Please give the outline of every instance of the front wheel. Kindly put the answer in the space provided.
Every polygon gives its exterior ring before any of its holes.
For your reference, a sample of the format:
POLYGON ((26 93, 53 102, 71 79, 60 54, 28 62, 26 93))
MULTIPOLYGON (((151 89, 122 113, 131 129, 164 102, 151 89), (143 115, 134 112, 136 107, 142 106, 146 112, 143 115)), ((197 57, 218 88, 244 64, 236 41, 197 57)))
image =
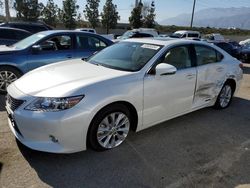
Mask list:
POLYGON ((0 67, 0 94, 6 94, 7 90, 7 88, 10 84, 16 80, 21 77, 21 76, 20 72, 15 69, 11 67, 3 66, 4 67, 0 67))
POLYGON ((129 111, 124 105, 120 104, 115 104, 110 106, 109 106, 100 111, 94 118, 90 126, 89 130, 88 139, 90 146, 94 149, 98 151, 101 151, 114 148, 118 146, 123 143, 128 135, 130 128, 131 123, 131 119, 129 111))
POLYGON ((233 94, 233 90, 231 84, 227 83, 226 82, 222 89, 219 95, 218 96, 217 100, 214 107, 217 109, 223 109, 227 108, 230 104, 232 100, 233 94))

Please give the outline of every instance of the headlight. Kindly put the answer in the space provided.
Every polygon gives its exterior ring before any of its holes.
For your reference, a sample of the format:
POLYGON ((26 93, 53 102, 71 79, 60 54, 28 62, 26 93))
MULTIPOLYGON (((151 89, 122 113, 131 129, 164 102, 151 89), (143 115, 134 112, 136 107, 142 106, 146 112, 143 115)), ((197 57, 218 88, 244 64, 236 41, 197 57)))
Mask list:
POLYGON ((78 103, 83 99, 84 95, 82 96, 67 97, 61 98, 41 98, 41 97, 36 99, 31 103, 27 106, 26 105, 25 110, 35 111, 39 111, 52 112, 64 110, 69 109, 76 105, 78 103))

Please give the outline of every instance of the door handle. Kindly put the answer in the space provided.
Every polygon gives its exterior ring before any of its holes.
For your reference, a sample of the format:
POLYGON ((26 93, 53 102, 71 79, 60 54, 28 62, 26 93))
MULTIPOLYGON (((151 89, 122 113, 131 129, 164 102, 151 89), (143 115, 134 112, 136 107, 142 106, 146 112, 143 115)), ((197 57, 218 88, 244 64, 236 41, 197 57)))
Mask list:
POLYGON ((195 74, 187 74, 186 77, 188 79, 193 79, 195 76, 195 74))
POLYGON ((225 69, 223 67, 219 67, 217 68, 216 69, 217 72, 221 72, 225 69))
POLYGON ((72 55, 68 54, 70 55, 66 55, 67 58, 72 58, 72 55))

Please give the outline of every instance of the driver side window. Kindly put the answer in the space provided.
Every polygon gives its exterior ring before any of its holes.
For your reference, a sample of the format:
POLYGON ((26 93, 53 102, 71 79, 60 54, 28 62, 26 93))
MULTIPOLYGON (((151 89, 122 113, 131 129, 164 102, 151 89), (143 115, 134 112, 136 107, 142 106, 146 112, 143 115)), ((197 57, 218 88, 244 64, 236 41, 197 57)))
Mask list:
POLYGON ((44 41, 40 44, 42 52, 43 51, 54 51, 63 50, 67 50, 72 48, 72 40, 70 36, 66 35, 62 35, 60 36, 54 36, 50 38, 45 41, 44 41))
POLYGON ((191 58, 190 58, 188 46, 177 46, 179 47, 175 47, 167 51, 164 58, 162 63, 166 63, 174 66, 178 69, 177 70, 181 69, 188 68, 192 67, 191 58))

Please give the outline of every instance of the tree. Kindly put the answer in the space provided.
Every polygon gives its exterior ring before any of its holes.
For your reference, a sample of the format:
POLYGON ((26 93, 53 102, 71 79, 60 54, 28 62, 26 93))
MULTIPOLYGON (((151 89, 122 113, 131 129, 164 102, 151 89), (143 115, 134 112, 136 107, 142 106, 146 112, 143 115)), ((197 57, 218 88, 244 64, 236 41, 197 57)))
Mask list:
POLYGON ((62 9, 58 8, 57 11, 57 22, 58 22, 62 23, 63 21, 63 15, 64 13, 62 9))
POLYGON ((98 9, 100 1, 101 0, 87 0, 87 3, 85 7, 85 10, 83 11, 85 15, 85 17, 89 22, 92 28, 96 28, 98 26, 99 20, 99 13, 98 9))
POLYGON ((16 0, 14 4, 14 9, 15 7, 16 11, 17 18, 26 21, 37 21, 37 20, 40 15, 43 8, 43 4, 42 3, 38 3, 38 0, 16 0))
POLYGON ((51 25, 55 27, 56 27, 57 19, 58 7, 54 2, 53 0, 48 0, 46 6, 44 6, 43 11, 42 9, 41 15, 43 19, 43 20, 46 24, 51 25))
POLYGON ((137 6, 132 10, 131 15, 129 18, 130 25, 134 28, 140 28, 143 24, 142 16, 142 12, 143 4, 142 5, 141 0, 138 5, 139 6, 137 6))
POLYGON ((103 8, 103 12, 101 13, 102 21, 101 20, 103 27, 107 28, 106 29, 106 33, 108 34, 109 33, 109 29, 115 28, 117 24, 117 22, 120 18, 119 13, 117 11, 117 5, 114 5, 112 1, 113 0, 106 0, 106 2, 103 8))
POLYGON ((77 9, 80 7, 76 4, 76 0, 66 0, 64 1, 63 2, 63 22, 66 28, 70 29, 74 29, 75 28, 77 24, 76 23, 77 9))
POLYGON ((144 27, 151 28, 153 28, 155 25, 155 15, 156 17, 155 12, 155 6, 154 1, 152 1, 151 6, 148 10, 148 14, 144 17, 143 23, 144 27))

